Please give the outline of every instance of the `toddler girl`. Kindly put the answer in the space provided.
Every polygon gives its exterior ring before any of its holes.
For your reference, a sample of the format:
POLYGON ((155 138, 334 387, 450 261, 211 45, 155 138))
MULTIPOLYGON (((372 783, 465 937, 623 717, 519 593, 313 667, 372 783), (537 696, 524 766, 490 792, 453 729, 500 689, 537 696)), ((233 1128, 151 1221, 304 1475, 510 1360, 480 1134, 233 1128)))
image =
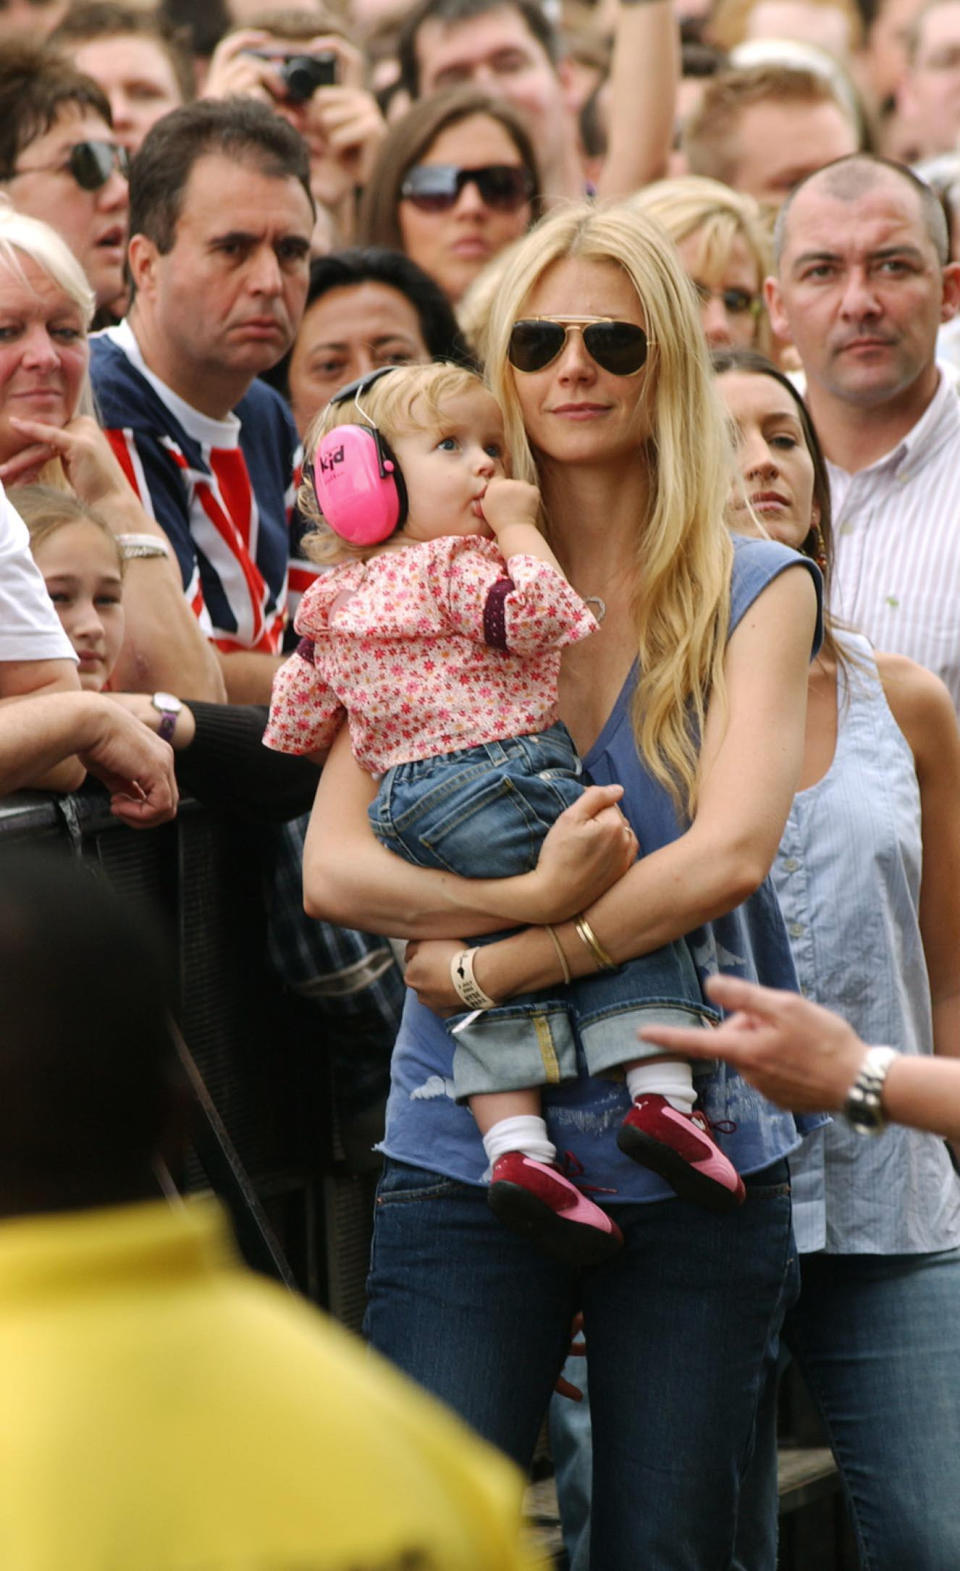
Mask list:
MULTIPOLYGON (((597 630, 595 615, 570 587, 536 522, 540 493, 531 485, 509 479, 500 408, 478 377, 455 366, 384 368, 342 390, 307 432, 308 467, 300 505, 326 527, 307 539, 314 559, 342 563, 306 591, 295 620, 303 641, 275 677, 266 744, 300 754, 328 748, 345 717, 356 758, 380 783, 369 817, 378 839, 407 860, 473 877, 507 878, 533 869, 551 823, 584 791, 581 767, 569 735, 556 717, 560 650, 597 630)), ((695 1100, 690 1064, 679 1059, 645 1062, 635 1034, 641 1022, 710 1019, 687 945, 679 941, 619 967, 610 960, 583 916, 575 929, 601 971, 549 996, 528 995, 498 1009, 475 980, 473 948, 454 956, 450 981, 471 1014, 452 1022, 454 1093, 471 1106, 490 1165, 489 1203, 500 1218, 563 1260, 590 1264, 615 1252, 623 1242, 615 1223, 562 1173, 540 1109, 539 1087, 575 1077, 578 1041, 592 1074, 625 1075, 634 1102, 616 1138, 624 1153, 661 1173, 681 1195, 722 1211, 741 1203, 743 1182, 715 1144, 695 1100)), ((554 929, 548 927, 567 983, 570 965, 554 929)))

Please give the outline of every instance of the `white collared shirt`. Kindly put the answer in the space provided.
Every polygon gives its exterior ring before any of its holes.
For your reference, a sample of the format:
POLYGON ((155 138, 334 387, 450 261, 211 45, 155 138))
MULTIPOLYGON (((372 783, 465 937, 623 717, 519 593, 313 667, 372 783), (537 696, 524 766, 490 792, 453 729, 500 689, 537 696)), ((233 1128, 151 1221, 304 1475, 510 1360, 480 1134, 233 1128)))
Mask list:
POLYGON ((834 614, 867 635, 877 649, 904 654, 938 674, 945 682, 960 712, 960 399, 951 381, 942 374, 936 394, 920 420, 892 451, 867 468, 851 474, 828 462, 833 508, 835 561, 829 605, 834 614))

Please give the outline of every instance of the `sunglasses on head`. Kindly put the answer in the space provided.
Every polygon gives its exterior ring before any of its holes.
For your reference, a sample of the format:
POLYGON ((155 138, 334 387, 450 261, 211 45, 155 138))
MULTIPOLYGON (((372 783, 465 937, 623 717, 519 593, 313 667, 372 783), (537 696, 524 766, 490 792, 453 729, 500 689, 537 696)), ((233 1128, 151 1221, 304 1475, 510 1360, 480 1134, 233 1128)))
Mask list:
POLYGON ((714 298, 720 299, 728 315, 756 315, 760 309, 761 303, 759 295, 740 288, 714 289, 693 279, 693 284, 701 303, 706 305, 714 298))
POLYGON ((551 364, 563 352, 570 330, 580 330, 586 351, 602 369, 619 376, 631 376, 640 371, 646 361, 649 341, 644 330, 636 324, 607 318, 559 316, 519 320, 514 324, 508 341, 507 358, 515 369, 528 373, 539 371, 551 364))
POLYGON ((14 171, 15 174, 66 170, 82 189, 90 191, 98 190, 105 185, 115 170, 126 178, 129 171, 129 155, 126 148, 114 143, 98 140, 89 140, 72 144, 66 161, 53 165, 23 167, 14 171))
POLYGON ((417 164, 408 171, 401 187, 400 196, 424 212, 441 212, 452 208, 468 182, 475 185, 484 203, 495 210, 514 212, 531 200, 534 193, 534 178, 525 166, 495 164, 473 167, 462 167, 440 164, 417 164))

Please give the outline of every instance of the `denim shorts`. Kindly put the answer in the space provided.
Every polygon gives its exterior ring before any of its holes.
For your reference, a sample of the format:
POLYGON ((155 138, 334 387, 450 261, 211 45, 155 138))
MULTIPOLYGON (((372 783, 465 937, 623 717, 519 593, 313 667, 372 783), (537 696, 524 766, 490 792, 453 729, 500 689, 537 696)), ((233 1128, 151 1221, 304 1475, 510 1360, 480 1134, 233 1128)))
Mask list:
POLYGON ((409 862, 470 877, 501 878, 522 874, 535 867, 544 837, 559 815, 582 795, 584 788, 582 766, 566 727, 558 723, 544 732, 488 743, 447 754, 396 765, 385 774, 368 813, 374 833, 383 844, 409 862))
MULTIPOLYGON (((638 1029, 645 1025, 703 1026, 719 1018, 703 999, 697 973, 687 943, 679 940, 608 971, 578 979, 549 993, 520 995, 500 1007, 485 1011, 455 1035, 453 1074, 455 1096, 459 1101, 478 1093, 542 1087, 575 1078, 583 1064, 591 1075, 620 1078, 624 1065, 660 1055, 660 1047, 637 1040, 638 1029)), ((447 1022, 453 1027, 462 1016, 447 1022)))
MULTIPOLYGON (((375 835, 386 847, 410 862, 469 877, 504 878, 524 873, 535 867, 544 837, 561 812, 579 798, 585 785, 581 764, 567 729, 559 722, 544 732, 479 745, 458 752, 394 766, 384 777, 368 813, 375 835)), ((661 1049, 637 1041, 637 1029, 644 1024, 699 1025, 718 1017, 703 1001, 698 976, 686 943, 679 940, 622 966, 545 994, 527 994, 481 1014, 463 1031, 453 1030, 455 1096, 462 1101, 475 1094, 539 1088, 577 1077, 579 1048, 591 1074, 617 1074, 625 1063, 658 1054, 661 1049)), ((463 1015, 447 1021, 455 1029, 463 1015)))

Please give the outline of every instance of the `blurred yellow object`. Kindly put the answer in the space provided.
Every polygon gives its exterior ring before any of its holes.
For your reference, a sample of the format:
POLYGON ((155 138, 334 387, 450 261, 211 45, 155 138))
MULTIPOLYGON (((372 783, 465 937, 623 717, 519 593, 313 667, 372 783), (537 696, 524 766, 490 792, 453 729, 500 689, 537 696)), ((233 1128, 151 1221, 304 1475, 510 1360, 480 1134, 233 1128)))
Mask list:
POLYGON ((519 1543, 522 1481, 512 1465, 345 1331, 284 1290, 252 1274, 236 1257, 225 1219, 216 1203, 206 1200, 171 1209, 161 1202, 0 1222, 0 1373, 4 1394, 0 1424, 0 1565, 13 1571, 329 1571, 392 1571, 415 1566, 421 1571, 522 1571, 519 1543))

